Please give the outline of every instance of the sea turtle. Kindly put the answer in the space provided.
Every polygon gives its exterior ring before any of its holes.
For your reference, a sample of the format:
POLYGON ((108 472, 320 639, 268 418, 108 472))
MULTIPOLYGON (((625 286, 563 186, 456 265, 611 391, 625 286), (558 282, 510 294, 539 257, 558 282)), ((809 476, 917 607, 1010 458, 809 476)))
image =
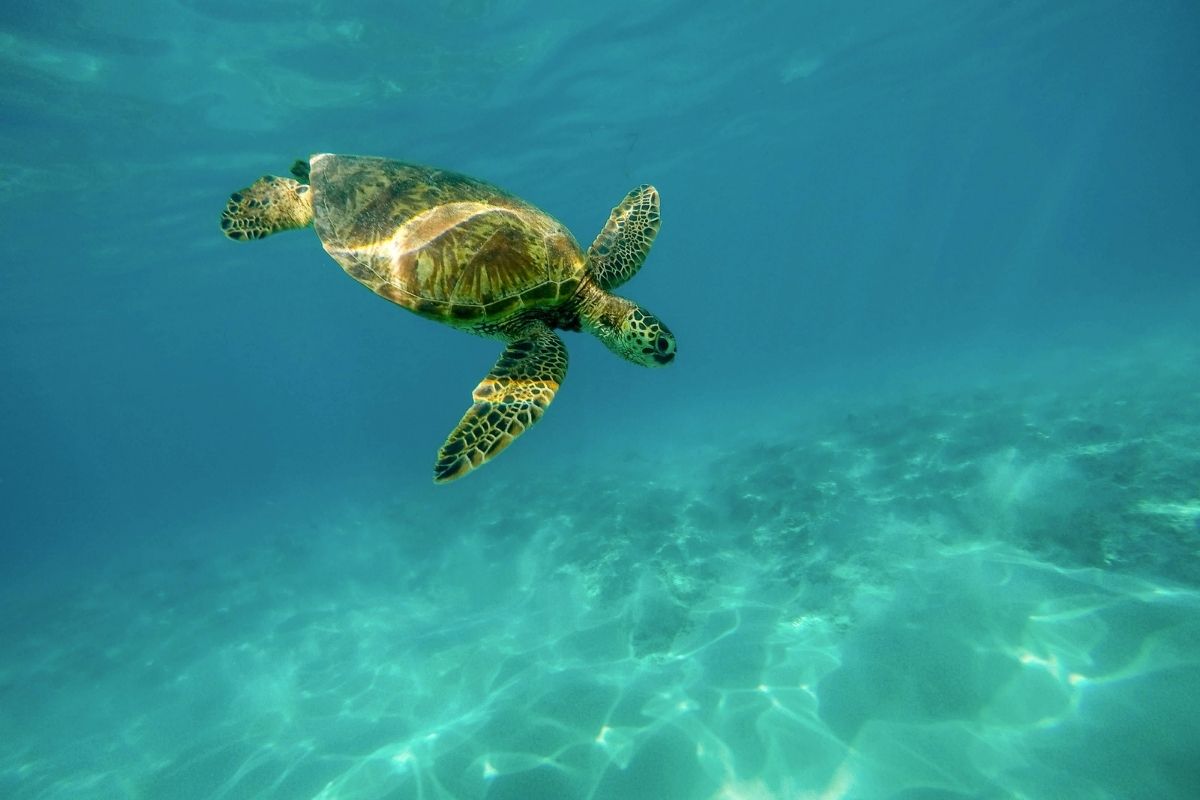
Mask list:
POLYGON ((676 342, 668 328, 646 309, 609 292, 629 280, 643 263, 660 226, 659 197, 652 185, 637 186, 612 210, 609 220, 585 254, 564 224, 531 205, 487 183, 452 172, 375 157, 318 154, 292 165, 293 178, 265 176, 230 196, 220 219, 225 236, 242 242, 313 224, 326 252, 351 276, 384 298, 423 316, 474 334, 502 339, 507 347, 473 394, 474 402, 441 447, 434 469, 436 483, 457 479, 491 459, 540 418, 567 374, 567 350, 554 329, 591 332, 616 354, 641 366, 664 366, 675 358, 676 342))

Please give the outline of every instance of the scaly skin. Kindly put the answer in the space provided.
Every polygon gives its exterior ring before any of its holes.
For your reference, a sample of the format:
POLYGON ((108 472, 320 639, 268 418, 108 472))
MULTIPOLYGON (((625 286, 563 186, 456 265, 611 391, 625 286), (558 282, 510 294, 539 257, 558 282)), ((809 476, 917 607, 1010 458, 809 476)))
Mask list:
POLYGON ((312 194, 309 187, 292 179, 273 176, 264 176, 248 187, 232 194, 221 216, 221 228, 227 237, 240 241, 262 238, 282 231, 307 227, 313 222, 312 194))

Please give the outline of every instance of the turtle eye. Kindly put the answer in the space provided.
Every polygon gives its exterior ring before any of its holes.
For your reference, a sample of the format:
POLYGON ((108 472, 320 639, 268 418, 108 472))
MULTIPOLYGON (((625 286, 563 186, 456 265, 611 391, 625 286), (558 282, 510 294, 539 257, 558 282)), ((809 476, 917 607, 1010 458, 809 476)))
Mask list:
POLYGON ((656 344, 657 348, 660 353, 665 353, 669 351, 670 343, 665 336, 659 335, 656 344))

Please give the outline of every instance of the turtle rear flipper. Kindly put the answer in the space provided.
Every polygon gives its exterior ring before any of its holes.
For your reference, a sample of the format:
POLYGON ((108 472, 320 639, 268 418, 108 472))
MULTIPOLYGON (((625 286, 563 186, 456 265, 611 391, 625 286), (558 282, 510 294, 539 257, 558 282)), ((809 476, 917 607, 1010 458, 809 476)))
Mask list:
POLYGON ((587 268, 592 278, 605 290, 610 290, 628 281, 642 265, 654 241, 660 226, 659 195, 653 186, 642 185, 629 192, 623 200, 612 211, 608 221, 587 252, 587 268))
POLYGON ((451 433, 439 452, 435 468, 435 482, 447 482, 461 477, 494 457, 537 421, 553 399, 566 374, 568 358, 565 344, 545 323, 535 322, 521 330, 509 344, 487 376, 473 391, 474 403, 451 433))
POLYGON ((292 179, 272 176, 264 176, 250 186, 231 195, 222 213, 220 225, 225 235, 229 238, 240 241, 262 238, 282 231, 305 227, 313 221, 312 195, 310 187, 292 179))

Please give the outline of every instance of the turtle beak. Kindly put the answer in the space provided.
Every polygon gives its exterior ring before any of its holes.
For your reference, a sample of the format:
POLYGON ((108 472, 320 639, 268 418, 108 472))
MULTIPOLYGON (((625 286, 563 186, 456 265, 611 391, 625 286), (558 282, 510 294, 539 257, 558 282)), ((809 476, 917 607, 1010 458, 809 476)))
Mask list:
POLYGON ((652 358, 659 365, 666 365, 672 362, 676 353, 674 338, 664 329, 658 333, 658 334, 653 346, 652 358))

